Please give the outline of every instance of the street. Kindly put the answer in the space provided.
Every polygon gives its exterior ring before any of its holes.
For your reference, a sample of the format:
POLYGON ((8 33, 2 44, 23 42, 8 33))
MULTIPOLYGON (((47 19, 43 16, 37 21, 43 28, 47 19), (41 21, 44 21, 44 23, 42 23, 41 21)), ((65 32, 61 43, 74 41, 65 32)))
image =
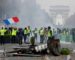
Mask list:
MULTIPOLYGON (((2 56, 5 54, 2 55, 1 51, 0 54, 0 60, 67 60, 67 56, 62 55, 60 56, 56 56, 48 55, 36 57, 26 56, 12 56, 8 57, 6 56, 2 56)), ((10 51, 14 50, 12 48, 16 46, 20 46, 17 44, 6 44, 2 46, 0 44, 0 50, 10 51)), ((74 60, 75 60, 75 54, 73 54, 75 53, 71 54, 71 59, 74 60)), ((74 48, 74 46, 71 47, 72 43, 70 46, 68 44, 69 47, 74 48)), ((74 43, 73 45, 75 45, 74 43)), ((65 46, 67 46, 66 44, 65 46)), ((63 44, 63 46, 64 46, 64 45, 63 44)))

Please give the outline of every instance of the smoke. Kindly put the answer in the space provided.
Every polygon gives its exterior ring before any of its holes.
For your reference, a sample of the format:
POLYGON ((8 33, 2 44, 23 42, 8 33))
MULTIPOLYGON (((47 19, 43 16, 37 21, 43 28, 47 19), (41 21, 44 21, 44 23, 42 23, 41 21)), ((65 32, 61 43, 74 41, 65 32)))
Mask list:
POLYGON ((14 26, 17 26, 17 27, 24 27, 30 25, 31 27, 41 27, 41 26, 46 26, 49 21, 51 23, 50 20, 52 20, 45 11, 43 11, 42 9, 40 9, 40 6, 36 4, 36 0, 0 0, 1 3, 0 4, 1 9, 0 9, 1 17, 2 19, 9 18, 14 16, 18 16, 20 18, 20 22, 16 24, 14 26), (2 4, 1 4, 2 3, 2 4))
MULTIPOLYGON (((48 9, 49 9, 51 3, 52 6, 52 3, 59 4, 59 5, 62 3, 60 2, 61 3, 57 2, 54 2, 57 0, 50 1, 52 0, 49 1, 49 0, 46 1, 46 0, 41 1, 43 0, 38 1, 40 0, 0 0, 0 18, 1 20, 15 16, 18 16, 20 20, 20 22, 14 25, 13 23, 13 26, 21 27, 25 28, 24 27, 29 25, 30 26, 33 28, 37 27, 46 26, 51 25, 49 26, 54 26, 53 23, 53 19, 50 17, 48 9)), ((74 13, 75 8, 74 10, 73 8, 74 4, 72 4, 70 4, 70 2, 66 1, 68 2, 66 2, 63 0, 62 2, 63 2, 62 4, 66 5, 65 4, 70 6, 72 8, 71 13, 71 14, 74 13)), ((72 0, 71 2, 72 3, 73 3, 72 0)), ((70 20, 69 18, 68 22, 70 20)))

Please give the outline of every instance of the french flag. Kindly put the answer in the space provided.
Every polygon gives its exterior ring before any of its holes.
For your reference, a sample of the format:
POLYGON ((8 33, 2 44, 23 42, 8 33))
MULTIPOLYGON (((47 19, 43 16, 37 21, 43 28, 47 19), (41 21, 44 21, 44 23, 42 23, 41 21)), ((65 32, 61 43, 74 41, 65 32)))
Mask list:
POLYGON ((8 19, 3 20, 6 25, 15 24, 13 23, 18 23, 19 22, 19 18, 17 17, 13 17, 8 19))

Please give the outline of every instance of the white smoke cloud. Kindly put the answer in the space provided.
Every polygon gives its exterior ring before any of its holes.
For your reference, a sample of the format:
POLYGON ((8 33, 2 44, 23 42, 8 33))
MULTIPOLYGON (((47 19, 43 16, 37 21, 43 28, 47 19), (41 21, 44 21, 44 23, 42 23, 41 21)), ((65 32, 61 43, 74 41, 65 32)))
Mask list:
POLYGON ((52 21, 51 17, 49 15, 50 10, 49 12, 50 6, 57 5, 63 5, 70 6, 71 11, 70 12, 69 14, 72 15, 75 11, 75 7, 74 9, 75 3, 74 4, 75 0, 0 0, 0 14, 1 12, 0 17, 3 18, 4 18, 6 14, 6 18, 14 16, 16 16, 20 17, 20 22, 17 24, 15 25, 20 27, 24 27, 28 25, 29 25, 33 27, 40 26, 44 26, 51 25, 52 21))
POLYGON ((74 9, 75 3, 74 4, 75 0, 36 0, 36 3, 42 8, 40 9, 44 9, 48 14, 49 12, 50 6, 60 5, 69 6, 71 11, 70 10, 70 15, 74 15, 72 14, 75 13, 75 7, 74 9))

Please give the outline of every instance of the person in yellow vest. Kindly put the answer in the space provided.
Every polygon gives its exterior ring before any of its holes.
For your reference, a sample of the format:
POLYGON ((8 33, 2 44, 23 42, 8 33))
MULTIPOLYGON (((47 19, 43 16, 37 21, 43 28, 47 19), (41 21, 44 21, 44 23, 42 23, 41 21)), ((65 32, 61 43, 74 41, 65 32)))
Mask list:
POLYGON ((48 27, 48 40, 50 40, 52 36, 52 32, 51 27, 48 27))
POLYGON ((4 36, 5 36, 6 29, 2 27, 2 29, 0 29, 0 42, 3 46, 5 40, 4 36))
POLYGON ((43 43, 44 39, 44 29, 41 27, 40 31, 39 29, 40 39, 40 43, 43 43))
POLYGON ((30 43, 30 38, 31 30, 29 25, 27 28, 27 43, 30 43))
POLYGON ((30 36, 30 32, 31 32, 30 26, 28 26, 27 29, 28 36, 30 36))
POLYGON ((13 28, 12 27, 11 36, 12 36, 11 41, 12 43, 16 43, 16 41, 17 29, 13 28))
POLYGON ((45 26, 44 31, 44 41, 46 44, 48 37, 47 39, 48 30, 45 26))
POLYGON ((27 43, 26 40, 27 40, 27 36, 28 32, 27 33, 27 28, 25 26, 24 33, 24 43, 27 43))

